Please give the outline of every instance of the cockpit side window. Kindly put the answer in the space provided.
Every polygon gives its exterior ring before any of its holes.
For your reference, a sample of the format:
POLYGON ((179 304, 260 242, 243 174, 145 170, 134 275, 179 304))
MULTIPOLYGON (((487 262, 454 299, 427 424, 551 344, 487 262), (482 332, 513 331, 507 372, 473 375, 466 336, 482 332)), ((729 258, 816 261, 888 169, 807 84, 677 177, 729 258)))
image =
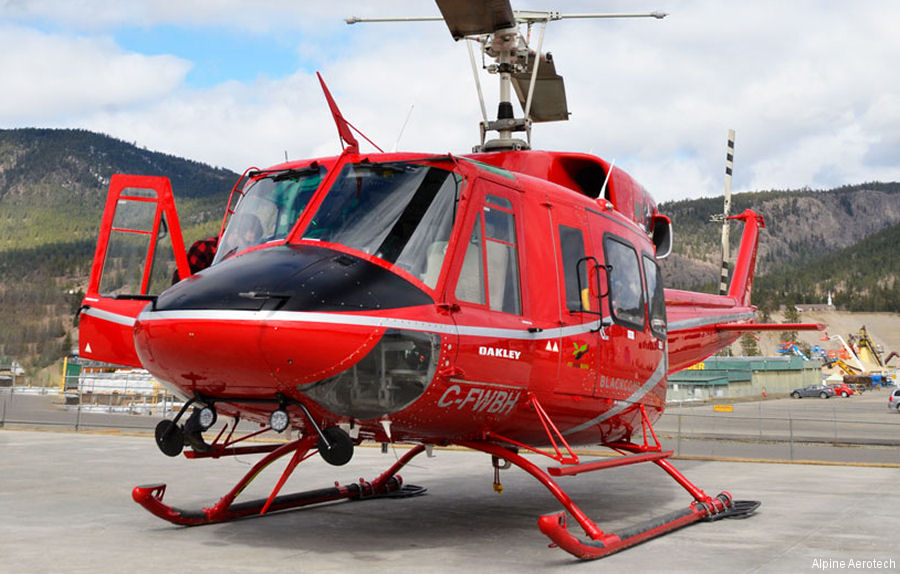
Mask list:
POLYGON ((245 188, 221 240, 214 263, 238 253, 251 246, 270 241, 286 238, 318 188, 325 175, 325 167, 314 164, 306 168, 256 173, 251 177, 245 188))
POLYGON ((303 239, 341 244, 377 257, 402 269, 432 288, 436 286, 453 223, 462 181, 462 177, 448 170, 421 164, 405 163, 361 164, 345 165, 303 234, 303 239))

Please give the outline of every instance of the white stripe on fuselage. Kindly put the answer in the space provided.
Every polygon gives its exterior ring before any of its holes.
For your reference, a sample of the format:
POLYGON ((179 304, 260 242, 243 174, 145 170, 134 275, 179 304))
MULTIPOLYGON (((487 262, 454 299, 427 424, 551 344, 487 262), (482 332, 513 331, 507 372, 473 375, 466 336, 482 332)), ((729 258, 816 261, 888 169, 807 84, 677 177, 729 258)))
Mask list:
POLYGON ((719 323, 735 322, 736 321, 753 319, 756 316, 754 311, 736 313, 725 315, 716 315, 705 317, 699 317, 671 322, 668 325, 668 333, 712 325, 719 323))
POLYGON ((498 328, 420 321, 379 316, 337 313, 291 311, 192 310, 152 311, 146 309, 137 317, 141 322, 164 321, 201 321, 205 320, 267 323, 274 322, 331 324, 381 328, 390 328, 466 336, 501 338, 519 340, 546 340, 577 335, 600 329, 600 319, 587 323, 532 332, 527 329, 498 328))
POLYGON ((81 315, 87 315, 102 320, 118 324, 120 325, 133 327, 135 323, 135 318, 127 315, 124 315, 92 307, 81 310, 81 315))
MULTIPOLYGON (((491 337, 519 340, 544 340, 574 336, 598 330, 601 326, 600 319, 591 322, 533 332, 526 329, 512 329, 463 325, 455 326, 451 323, 437 323, 377 316, 333 313, 286 311, 199 310, 160 311, 143 310, 137 319, 147 322, 161 320, 212 320, 227 321, 319 323, 401 329, 468 336, 491 337)), ((753 319, 754 312, 696 318, 669 323, 669 332, 701 327, 723 322, 753 319)), ((82 314, 125 326, 133 326, 136 318, 91 307, 84 310, 82 314)))

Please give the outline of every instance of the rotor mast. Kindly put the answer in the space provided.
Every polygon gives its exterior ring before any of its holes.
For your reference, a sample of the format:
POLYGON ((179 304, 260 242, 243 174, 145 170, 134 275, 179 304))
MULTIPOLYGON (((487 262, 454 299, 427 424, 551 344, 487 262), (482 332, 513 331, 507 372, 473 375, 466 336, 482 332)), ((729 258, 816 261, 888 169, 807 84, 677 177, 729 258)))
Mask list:
MULTIPOLYGON (((496 120, 483 119, 480 123, 480 144, 474 147, 475 152, 531 149, 531 127, 534 122, 565 121, 569 115, 562 76, 557 75, 551 54, 541 52, 547 22, 565 19, 664 18, 668 14, 658 11, 643 13, 581 13, 565 14, 553 11, 513 11, 508 0, 435 0, 443 17, 410 17, 346 18, 347 24, 393 22, 444 21, 455 40, 465 39, 480 43, 483 53, 497 62, 485 67, 488 72, 499 75, 499 100, 496 120), (542 24, 536 51, 529 47, 530 32, 534 24, 542 24), (512 91, 516 91, 524 116, 516 118, 512 102, 512 91), (527 141, 512 137, 517 132, 525 132, 527 141), (527 26, 529 36, 523 36, 519 29, 522 24, 527 26), (497 139, 487 140, 487 132, 497 132, 497 139)), ((486 110, 473 58, 473 72, 483 115, 486 110)))

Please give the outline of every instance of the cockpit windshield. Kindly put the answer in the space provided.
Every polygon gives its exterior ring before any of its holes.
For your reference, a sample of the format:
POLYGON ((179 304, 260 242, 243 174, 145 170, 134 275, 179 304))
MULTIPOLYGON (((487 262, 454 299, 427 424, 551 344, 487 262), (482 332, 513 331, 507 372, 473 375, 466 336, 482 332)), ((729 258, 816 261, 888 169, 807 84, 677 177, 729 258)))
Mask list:
POLYGON ((442 265, 454 219, 462 178, 453 172, 428 165, 398 162, 394 163, 365 163, 351 164, 344 167, 303 234, 303 238, 341 244, 377 257, 398 266, 434 289, 442 265))
POLYGON ((325 175, 325 168, 314 163, 306 168, 253 173, 243 191, 234 213, 222 237, 214 262, 218 262, 251 246, 266 242, 285 238, 293 227, 314 194, 325 175))

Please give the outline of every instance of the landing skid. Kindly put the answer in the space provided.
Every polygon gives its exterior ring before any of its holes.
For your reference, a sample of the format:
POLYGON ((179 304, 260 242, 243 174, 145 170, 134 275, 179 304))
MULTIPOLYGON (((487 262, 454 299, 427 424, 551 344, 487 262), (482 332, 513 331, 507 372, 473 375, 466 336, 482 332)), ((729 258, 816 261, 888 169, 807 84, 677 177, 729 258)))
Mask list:
MULTIPOLYGON (((729 493, 725 492, 711 498, 690 482, 666 460, 673 452, 642 453, 562 467, 550 467, 547 472, 532 462, 519 455, 516 450, 493 443, 480 442, 461 443, 466 447, 484 452, 518 467, 530 474, 545 486, 563 505, 565 511, 541 516, 538 521, 540 531, 550 538, 554 545, 583 560, 598 559, 653 538, 702 520, 709 521, 750 516, 761 504, 755 501, 734 501, 729 493), (635 525, 616 532, 604 532, 579 508, 551 476, 569 475, 644 462, 653 462, 664 470, 694 497, 694 501, 687 507, 635 525), (581 526, 588 538, 583 539, 571 534, 567 528, 567 513, 581 526)), ((641 450, 640 446, 634 445, 634 450, 641 450)), ((626 445, 618 445, 621 450, 626 445)))
POLYGON ((632 407, 641 415, 642 444, 627 442, 610 443, 606 445, 624 456, 582 463, 563 435, 547 414, 536 397, 532 395, 529 400, 547 434, 555 454, 550 454, 506 437, 490 433, 485 437, 493 440, 465 442, 460 445, 492 455, 495 469, 494 489, 502 493, 498 470, 513 464, 530 474, 547 488, 564 507, 564 511, 541 516, 538 521, 539 529, 557 546, 583 560, 597 559, 699 521, 712 521, 724 518, 743 518, 752 514, 761 504, 756 501, 734 501, 730 493, 723 492, 712 498, 692 483, 667 460, 674 451, 663 451, 643 404, 632 407), (553 478, 647 462, 652 462, 663 470, 689 493, 694 499, 688 507, 632 526, 617 532, 604 532, 577 506, 553 478), (543 469, 518 454, 519 447, 549 457, 561 465, 543 469), (582 527, 587 538, 582 539, 568 532, 566 512, 582 527), (498 465, 500 460, 505 461, 505 466, 498 465))
POLYGON ((138 486, 133 489, 132 496, 135 501, 156 516, 175 524, 189 526, 217 523, 235 519, 339 500, 359 500, 375 498, 416 496, 425 493, 425 488, 410 485, 403 485, 402 478, 396 473, 413 458, 426 449, 420 444, 409 451, 387 470, 371 482, 361 480, 357 483, 289 494, 279 495, 279 491, 296 466, 314 454, 315 450, 310 451, 319 439, 316 435, 311 435, 277 447, 254 465, 232 490, 211 507, 200 509, 188 510, 166 505, 163 500, 167 485, 161 484, 138 486), (268 498, 235 503, 235 499, 256 477, 266 467, 278 459, 289 454, 293 455, 281 478, 268 498))
MULTIPOLYGON (((489 433, 484 440, 457 442, 461 446, 492 455, 495 472, 494 489, 502 493, 499 470, 515 465, 531 475, 547 488, 563 506, 564 511, 544 515, 538 518, 538 528, 557 546, 582 560, 597 559, 699 521, 713 521, 725 518, 744 518, 754 513, 761 503, 753 501, 735 501, 727 491, 712 498, 692 483, 667 460, 673 453, 662 450, 642 407, 644 444, 626 442, 607 445, 624 456, 586 462, 582 462, 542 410, 536 399, 531 398, 541 416, 556 454, 550 454, 507 438, 489 433), (609 468, 651 462, 662 469, 691 495, 693 500, 687 507, 615 532, 604 532, 572 500, 553 478, 580 474, 609 468), (550 457, 560 465, 544 469, 519 454, 519 447, 550 457), (570 533, 567 524, 568 515, 584 530, 585 539, 570 533)), ((154 515, 173 523, 186 526, 208 524, 339 500, 359 500, 371 498, 416 496, 425 492, 424 488, 404 484, 397 472, 427 448, 423 445, 415 446, 372 482, 367 481, 290 494, 279 495, 280 490, 297 465, 315 454, 322 443, 315 433, 281 445, 233 446, 247 437, 232 441, 230 434, 223 444, 218 442, 220 434, 206 452, 186 452, 189 458, 214 458, 234 454, 267 453, 234 487, 213 506, 197 510, 180 509, 163 503, 166 484, 139 486, 133 489, 133 499, 154 515), (281 477, 268 498, 236 503, 235 499, 268 465, 287 455, 291 457, 281 477)))

